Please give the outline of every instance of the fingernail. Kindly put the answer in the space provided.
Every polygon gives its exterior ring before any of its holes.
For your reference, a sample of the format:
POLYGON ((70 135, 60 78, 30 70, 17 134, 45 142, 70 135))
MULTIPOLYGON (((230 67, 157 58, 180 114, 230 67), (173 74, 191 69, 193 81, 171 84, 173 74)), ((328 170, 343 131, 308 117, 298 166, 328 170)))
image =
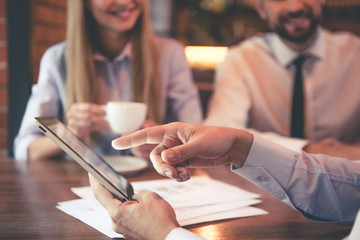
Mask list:
POLYGON ((166 151, 165 152, 167 161, 168 160, 172 160, 174 158, 174 154, 173 151, 169 150, 168 150, 166 151))
POLYGON ((167 176, 169 178, 173 178, 171 171, 167 170, 164 172, 165 176, 167 176))
POLYGON ((179 176, 182 181, 185 181, 190 179, 190 176, 186 173, 185 172, 181 172, 180 174, 179 172, 179 176))
POLYGON ((115 145, 114 139, 111 143, 111 144, 114 149, 118 149, 117 148, 115 145))

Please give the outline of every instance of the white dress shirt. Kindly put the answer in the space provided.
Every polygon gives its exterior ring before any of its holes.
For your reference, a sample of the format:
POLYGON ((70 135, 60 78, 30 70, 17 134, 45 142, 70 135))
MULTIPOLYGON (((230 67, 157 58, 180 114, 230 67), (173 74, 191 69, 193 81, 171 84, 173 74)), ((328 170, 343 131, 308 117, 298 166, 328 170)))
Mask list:
MULTIPOLYGON (((292 94, 294 78, 294 68, 291 64, 298 54, 283 43, 276 33, 267 33, 260 36, 253 37, 231 48, 225 59, 219 66, 215 75, 215 90, 211 99, 205 124, 210 125, 218 125, 243 129, 247 128, 264 133, 263 136, 283 145, 298 151, 306 144, 307 140, 290 138, 290 129, 292 94)), ((320 140, 331 137, 347 143, 355 142, 360 140, 360 66, 360 39, 349 33, 332 33, 319 27, 314 43, 305 51, 309 56, 303 66, 305 110, 305 139, 320 140)))
POLYGON ((206 240, 206 239, 187 230, 182 228, 175 228, 170 232, 166 238, 166 240, 206 240))
MULTIPOLYGON (((14 152, 16 160, 26 160, 28 155, 27 150, 30 143, 37 137, 42 135, 35 123, 33 117, 42 116, 55 116, 63 121, 64 113, 64 107, 66 104, 66 93, 65 89, 66 79, 66 43, 64 42, 53 46, 46 51, 41 61, 38 83, 32 87, 32 93, 29 99, 19 132, 16 137, 14 143, 14 152)), ((192 80, 191 70, 186 59, 183 46, 174 40, 160 37, 156 37, 157 52, 159 59, 158 65, 159 77, 161 78, 162 96, 160 104, 163 122, 166 123, 176 121, 192 123, 201 123, 202 119, 202 113, 200 100, 198 91, 192 80)), ((104 104, 109 101, 132 101, 131 67, 132 63, 131 44, 128 44, 124 49, 121 54, 112 61, 98 54, 94 54, 95 67, 99 83, 100 99, 98 104, 104 104)), ((111 140, 119 136, 107 132, 98 136, 94 141, 92 147, 98 154, 119 154, 119 152, 111 147, 111 140)))

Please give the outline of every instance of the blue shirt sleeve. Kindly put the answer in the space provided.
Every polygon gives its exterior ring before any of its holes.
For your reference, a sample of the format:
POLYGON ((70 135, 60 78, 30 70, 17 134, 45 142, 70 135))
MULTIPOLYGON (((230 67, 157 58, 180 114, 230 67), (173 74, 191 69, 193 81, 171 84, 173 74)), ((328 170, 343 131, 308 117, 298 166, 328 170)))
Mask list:
POLYGON ((308 219, 338 222, 353 222, 357 212, 360 207, 360 164, 350 160, 332 157, 320 154, 308 154, 304 152, 296 152, 281 146, 255 135, 254 140, 247 159, 243 167, 239 168, 233 165, 232 170, 236 173, 246 178, 274 195, 278 198, 299 211, 308 219))
POLYGON ((43 116, 55 116, 61 120, 63 119, 63 108, 65 100, 65 80, 66 76, 65 63, 65 43, 60 43, 48 49, 42 58, 40 65, 40 71, 37 84, 33 85, 30 98, 29 99, 26 108, 19 131, 14 141, 14 155, 17 160, 27 160, 28 156, 28 146, 35 138, 43 134, 38 129, 34 121, 34 117, 43 116))

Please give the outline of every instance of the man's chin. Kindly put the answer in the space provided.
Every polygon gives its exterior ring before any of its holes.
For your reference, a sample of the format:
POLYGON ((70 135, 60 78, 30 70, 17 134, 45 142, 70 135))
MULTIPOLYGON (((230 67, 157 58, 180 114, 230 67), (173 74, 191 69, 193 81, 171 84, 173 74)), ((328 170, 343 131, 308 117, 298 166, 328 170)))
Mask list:
POLYGON ((284 28, 280 28, 276 29, 276 31, 280 37, 288 41, 299 44, 307 42, 307 41, 313 37, 316 32, 317 26, 318 26, 317 22, 313 22, 310 26, 308 30, 304 30, 302 31, 298 30, 294 32, 296 33, 290 33, 284 28))
POLYGON ((282 34, 279 33, 279 36, 284 39, 291 42, 300 44, 303 43, 307 42, 313 35, 312 34, 310 35, 311 34, 298 35, 282 34))

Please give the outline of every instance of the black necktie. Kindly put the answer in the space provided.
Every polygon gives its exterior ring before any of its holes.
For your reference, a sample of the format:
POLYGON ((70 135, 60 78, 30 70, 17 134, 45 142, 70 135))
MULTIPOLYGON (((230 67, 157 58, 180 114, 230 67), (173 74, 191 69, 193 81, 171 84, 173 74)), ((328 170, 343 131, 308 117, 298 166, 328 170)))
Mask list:
POLYGON ((295 67, 295 78, 293 92, 292 106, 291 123, 291 136, 294 137, 300 138, 304 138, 304 103, 303 84, 302 67, 303 63, 306 58, 304 55, 300 55, 297 59, 295 59, 293 63, 295 67))

